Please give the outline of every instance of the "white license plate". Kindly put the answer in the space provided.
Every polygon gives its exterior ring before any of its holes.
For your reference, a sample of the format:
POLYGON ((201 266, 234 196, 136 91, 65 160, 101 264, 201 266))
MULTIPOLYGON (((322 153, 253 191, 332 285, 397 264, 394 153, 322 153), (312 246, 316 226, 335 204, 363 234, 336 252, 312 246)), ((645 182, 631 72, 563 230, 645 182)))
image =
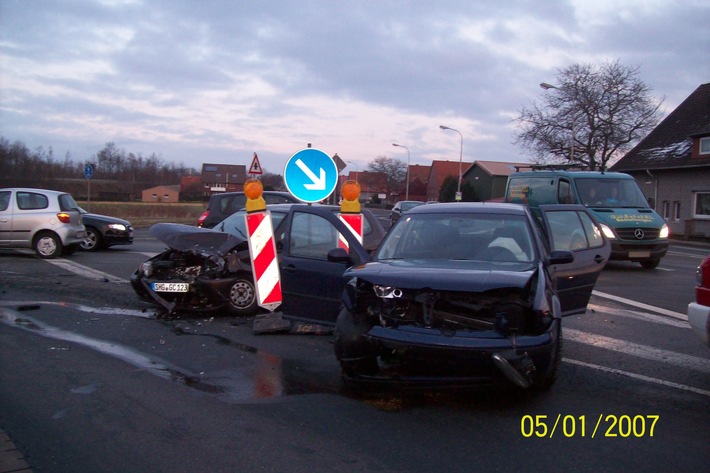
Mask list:
POLYGON ((188 283, 155 283, 155 282, 150 284, 153 291, 158 292, 188 292, 189 288, 188 283))
POLYGON ((629 253, 629 257, 632 258, 646 258, 650 257, 650 252, 648 251, 630 251, 629 253))

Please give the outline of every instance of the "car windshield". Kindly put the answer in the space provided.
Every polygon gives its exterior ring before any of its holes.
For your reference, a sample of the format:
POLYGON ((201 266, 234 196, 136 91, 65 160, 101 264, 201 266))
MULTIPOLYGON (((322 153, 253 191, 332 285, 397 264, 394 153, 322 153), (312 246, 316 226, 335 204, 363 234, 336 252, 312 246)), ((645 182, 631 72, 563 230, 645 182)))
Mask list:
MULTIPOLYGON (((240 210, 225 219, 214 227, 215 230, 235 235, 245 239, 247 238, 247 234, 245 218, 246 212, 245 210, 240 210)), ((272 222, 272 227, 276 228, 284 217, 287 216, 285 212, 270 211, 272 222)))
POLYGON ((375 260, 410 259, 436 259, 505 262, 531 262, 535 259, 530 228, 525 217, 520 215, 499 215, 487 213, 453 214, 420 214, 404 216, 388 234, 375 255, 375 260))
POLYGON ((615 208, 623 207, 642 208, 648 208, 649 206, 645 197, 638 187, 635 180, 627 179, 599 178, 577 178, 576 183, 583 204, 587 206, 615 208))

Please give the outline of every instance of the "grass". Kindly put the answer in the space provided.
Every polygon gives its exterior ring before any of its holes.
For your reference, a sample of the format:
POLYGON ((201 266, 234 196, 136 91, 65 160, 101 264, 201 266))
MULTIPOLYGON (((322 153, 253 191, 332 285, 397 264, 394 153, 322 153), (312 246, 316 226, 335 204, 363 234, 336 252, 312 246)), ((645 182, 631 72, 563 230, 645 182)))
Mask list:
POLYGON ((196 225, 198 219, 206 207, 206 203, 153 203, 131 202, 84 202, 79 203, 81 207, 92 213, 116 217, 129 221, 136 228, 144 228, 160 222, 169 222, 196 225))

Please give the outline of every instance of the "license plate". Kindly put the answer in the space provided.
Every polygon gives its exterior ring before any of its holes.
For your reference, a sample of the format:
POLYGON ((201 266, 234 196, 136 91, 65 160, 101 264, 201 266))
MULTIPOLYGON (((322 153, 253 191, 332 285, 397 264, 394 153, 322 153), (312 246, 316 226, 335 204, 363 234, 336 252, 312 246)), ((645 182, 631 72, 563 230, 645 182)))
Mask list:
POLYGON ((648 251, 630 251, 629 253, 629 257, 632 258, 646 258, 650 257, 650 252, 648 251))
POLYGON ((189 288, 189 283, 155 283, 155 282, 150 284, 153 291, 158 292, 188 292, 189 288))

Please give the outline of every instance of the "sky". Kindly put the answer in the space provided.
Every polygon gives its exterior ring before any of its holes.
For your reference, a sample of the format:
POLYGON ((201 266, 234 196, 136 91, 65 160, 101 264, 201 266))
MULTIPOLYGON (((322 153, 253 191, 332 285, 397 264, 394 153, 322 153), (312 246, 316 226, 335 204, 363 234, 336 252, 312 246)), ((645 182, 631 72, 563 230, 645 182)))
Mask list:
POLYGON ((55 159, 90 160, 110 141, 124 151, 147 157, 154 154, 165 162, 201 170, 202 163, 249 165, 255 152, 264 171, 281 174, 289 158, 309 145, 330 155, 338 154, 352 171, 364 171, 373 159, 384 156, 427 166, 435 159, 465 161, 529 162, 529 153, 515 144, 517 130, 514 121, 522 109, 542 100, 541 82, 554 83, 559 71, 574 64, 598 64, 617 60, 624 66, 640 68, 639 76, 668 114, 699 86, 710 81, 710 0, 458 0, 420 1, 252 0, 0 0, 0 136, 12 143, 18 140, 31 149, 52 149, 55 159), (440 124, 459 131, 441 130, 440 124))

